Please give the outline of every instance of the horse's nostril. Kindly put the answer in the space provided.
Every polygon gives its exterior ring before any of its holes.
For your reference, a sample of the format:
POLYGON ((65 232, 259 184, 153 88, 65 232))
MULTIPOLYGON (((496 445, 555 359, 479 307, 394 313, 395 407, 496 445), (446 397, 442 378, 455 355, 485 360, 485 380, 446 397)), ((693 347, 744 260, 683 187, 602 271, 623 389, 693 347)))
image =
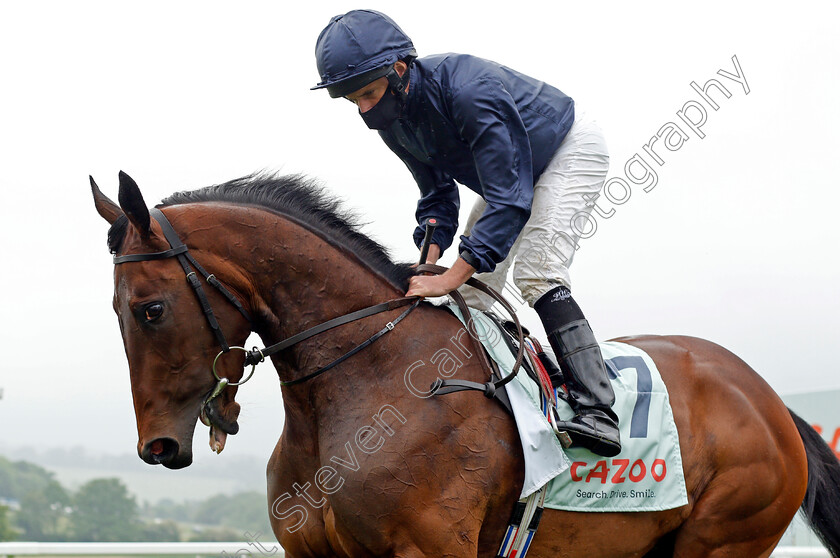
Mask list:
POLYGON ((167 465, 178 455, 179 445, 174 439, 168 438, 158 438, 148 443, 143 458, 149 463, 167 465))

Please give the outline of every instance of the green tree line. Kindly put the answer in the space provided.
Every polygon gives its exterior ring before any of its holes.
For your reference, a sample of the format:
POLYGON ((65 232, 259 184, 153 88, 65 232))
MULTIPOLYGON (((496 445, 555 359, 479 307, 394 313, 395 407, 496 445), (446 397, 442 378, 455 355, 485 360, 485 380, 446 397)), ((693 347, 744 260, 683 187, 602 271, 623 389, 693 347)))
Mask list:
POLYGON ((166 500, 153 504, 140 505, 118 478, 101 478, 90 480, 74 491, 69 491, 56 480, 52 472, 26 461, 11 461, 0 456, 0 540, 61 541, 86 541, 99 542, 122 541, 186 541, 243 540, 245 532, 260 532, 264 536, 271 537, 265 495, 257 492, 246 492, 233 495, 217 495, 202 501, 177 502, 166 500))

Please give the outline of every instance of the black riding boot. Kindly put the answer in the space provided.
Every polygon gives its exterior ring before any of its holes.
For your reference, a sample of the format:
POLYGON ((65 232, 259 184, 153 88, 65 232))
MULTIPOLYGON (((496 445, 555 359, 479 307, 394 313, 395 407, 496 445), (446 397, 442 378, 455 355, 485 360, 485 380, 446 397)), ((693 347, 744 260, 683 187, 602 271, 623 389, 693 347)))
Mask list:
POLYGON ((592 331, 582 312, 566 286, 560 286, 543 295, 534 306, 546 330, 548 340, 558 359, 564 378, 552 375, 552 384, 556 387, 564 380, 569 394, 568 401, 576 415, 569 421, 558 423, 559 430, 568 432, 574 446, 586 447, 595 453, 608 457, 618 454, 621 450, 618 417, 611 408, 615 399, 599 347, 592 331))

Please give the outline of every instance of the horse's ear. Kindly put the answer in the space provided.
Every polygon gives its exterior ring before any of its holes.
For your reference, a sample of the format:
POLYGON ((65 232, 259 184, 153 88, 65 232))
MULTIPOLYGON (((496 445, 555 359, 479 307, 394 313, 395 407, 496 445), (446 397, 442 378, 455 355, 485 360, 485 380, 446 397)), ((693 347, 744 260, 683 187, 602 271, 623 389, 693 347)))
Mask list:
POLYGON ((119 191, 118 198, 120 206, 131 223, 140 234, 142 238, 148 238, 150 231, 150 215, 139 188, 134 180, 121 170, 119 173, 119 191))
POLYGON ((96 210, 109 224, 113 224, 123 213, 119 206, 102 193, 92 176, 89 176, 92 192, 94 199, 96 210))

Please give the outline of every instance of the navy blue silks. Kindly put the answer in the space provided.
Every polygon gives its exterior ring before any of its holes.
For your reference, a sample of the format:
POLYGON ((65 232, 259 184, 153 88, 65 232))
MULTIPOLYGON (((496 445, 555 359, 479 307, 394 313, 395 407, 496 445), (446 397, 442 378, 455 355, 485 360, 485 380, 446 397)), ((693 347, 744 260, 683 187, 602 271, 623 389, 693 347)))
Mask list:
MULTIPOLYGON (((565 137, 574 120, 574 101, 554 87, 493 62, 467 55, 446 54, 419 58, 412 64, 407 104, 400 120, 380 134, 384 141, 404 162, 414 177, 421 191, 416 213, 417 222, 423 224, 430 216, 440 221, 432 241, 444 250, 451 245, 458 225, 459 198, 455 181, 479 194, 487 203, 487 208, 467 238, 462 235, 459 253, 467 253, 471 263, 476 262, 480 272, 492 271, 506 256, 530 215, 534 184, 565 137)), ((419 245, 424 235, 421 224, 414 233, 414 241, 419 245)))

